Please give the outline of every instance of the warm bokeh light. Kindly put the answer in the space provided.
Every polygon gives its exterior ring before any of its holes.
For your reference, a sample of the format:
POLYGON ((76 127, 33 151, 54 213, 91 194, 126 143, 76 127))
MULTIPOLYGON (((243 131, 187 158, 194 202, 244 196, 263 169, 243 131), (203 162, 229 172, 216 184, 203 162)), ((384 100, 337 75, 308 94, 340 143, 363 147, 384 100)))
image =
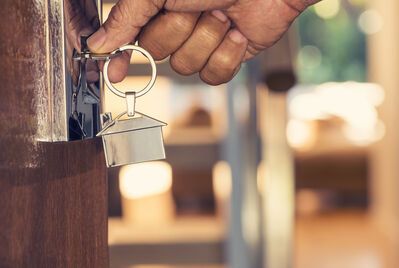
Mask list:
POLYGON ((231 194, 232 184, 232 178, 230 164, 225 161, 219 161, 214 165, 212 173, 213 173, 213 188, 215 196, 218 199, 225 199, 229 198, 231 194))
POLYGON ((338 0, 324 0, 322 1, 321 1, 314 6, 314 9, 317 15, 322 18, 325 19, 329 19, 335 17, 338 13, 340 9, 340 1, 338 0))
POLYGON ((297 191, 296 196, 296 210, 299 214, 304 215, 310 215, 315 213, 319 211, 321 206, 321 202, 319 194, 315 191, 310 189, 302 189, 297 191))
POLYGON ((149 162, 125 166, 120 170, 120 190, 123 198, 134 199, 142 198, 164 193, 170 190, 172 185, 172 171, 171 167, 168 163, 160 161, 156 161, 152 162, 149 162))
POLYGON ((231 168, 228 162, 224 161, 218 161, 214 166, 212 170, 212 177, 213 189, 216 205, 216 212, 220 219, 224 220, 228 219, 230 208, 230 199, 232 188, 232 173, 231 168))
POLYGON ((290 114, 296 118, 303 120, 308 120, 325 119, 327 116, 323 110, 322 104, 319 99, 317 95, 313 92, 303 92, 303 93, 296 95, 289 104, 289 110, 290 114))
POLYGON ((377 33, 382 29, 383 25, 383 19, 379 12, 373 9, 369 9, 365 11, 359 16, 358 23, 359 28, 364 32, 364 33, 369 35, 377 33))
POLYGON ((300 68, 314 69, 321 65, 322 59, 322 55, 320 49, 315 46, 312 46, 308 45, 301 48, 298 53, 297 59, 299 67, 300 68))
POLYGON ((289 143, 292 147, 299 148, 308 148, 314 145, 316 140, 316 130, 313 123, 311 121, 307 121, 295 119, 290 119, 287 125, 287 138, 289 143))
POLYGON ((380 120, 379 119, 375 126, 371 129, 364 129, 351 126, 353 125, 347 124, 343 126, 343 131, 345 135, 345 137, 349 139, 350 141, 359 146, 366 146, 370 144, 371 142, 375 142, 380 140, 384 137, 386 129, 385 124, 380 120))
POLYGON ((357 145, 365 146, 382 138, 384 134, 384 124, 378 119, 378 113, 376 108, 383 102, 385 95, 384 91, 381 86, 371 83, 346 82, 344 83, 327 83, 305 89, 298 89, 298 91, 293 93, 293 97, 289 104, 289 110, 291 118, 287 130, 287 137, 291 146, 296 147, 303 147, 308 146, 316 139, 314 129, 312 130, 310 122, 317 120, 328 120, 334 118, 340 118, 344 123, 342 130, 343 135, 350 141, 357 145))

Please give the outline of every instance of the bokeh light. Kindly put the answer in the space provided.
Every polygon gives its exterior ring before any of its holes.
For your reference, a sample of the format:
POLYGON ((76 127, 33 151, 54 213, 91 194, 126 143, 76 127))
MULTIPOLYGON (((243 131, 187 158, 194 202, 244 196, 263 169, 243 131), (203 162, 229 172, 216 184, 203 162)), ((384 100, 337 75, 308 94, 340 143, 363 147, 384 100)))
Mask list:
POLYGON ((321 63, 322 59, 322 55, 320 51, 316 46, 312 46, 308 45, 301 48, 298 54, 297 60, 299 65, 299 67, 311 69, 317 68, 321 63))
POLYGON ((130 199, 135 199, 147 197, 159 194, 166 192, 171 189, 172 183, 172 171, 171 167, 168 163, 160 161, 156 161, 152 162, 149 162, 130 165, 122 167, 120 174, 120 190, 123 197, 130 199))
POLYGON ((382 29, 383 25, 383 19, 379 12, 373 9, 371 9, 364 11, 359 17, 358 22, 358 26, 364 33, 369 35, 377 33, 382 29))
POLYGON ((317 133, 311 123, 317 120, 328 120, 334 118, 339 118, 343 121, 342 133, 349 141, 356 145, 365 146, 379 140, 384 136, 385 130, 384 124, 379 119, 376 107, 382 104, 385 96, 383 88, 379 84, 354 82, 336 83, 330 82, 306 89, 299 89, 296 93, 294 89, 293 96, 289 104, 289 110, 291 117, 287 127, 287 139, 291 146, 295 148, 303 148, 315 143, 317 133))
POLYGON ((325 19, 330 19, 336 16, 338 13, 340 9, 340 1, 338 0, 324 0, 322 1, 321 1, 314 6, 314 9, 317 15, 322 18, 325 19))

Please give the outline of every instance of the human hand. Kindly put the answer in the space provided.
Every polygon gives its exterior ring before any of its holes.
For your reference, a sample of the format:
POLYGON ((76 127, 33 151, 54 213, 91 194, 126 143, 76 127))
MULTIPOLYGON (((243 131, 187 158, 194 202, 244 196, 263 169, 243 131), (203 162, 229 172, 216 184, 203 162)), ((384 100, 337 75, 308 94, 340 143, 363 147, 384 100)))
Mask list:
MULTIPOLYGON (((277 42, 287 30, 294 19, 309 5, 320 0, 191 0, 120 0, 112 10, 108 19, 100 29, 88 41, 89 48, 94 52, 109 52, 124 44, 135 41, 138 35, 139 44, 150 52, 155 59, 159 60, 171 55, 170 62, 174 70, 185 75, 199 73, 202 80, 211 85, 221 84, 231 80, 238 71, 242 62, 253 57, 260 52, 277 42)), ((117 82, 121 80, 126 76, 130 55, 126 54, 111 61, 109 72, 110 81, 117 82)))
MULTIPOLYGON (((69 74, 72 75, 73 83, 77 86, 79 74, 79 66, 78 62, 73 62, 72 59, 74 49, 79 52, 81 48, 81 36, 87 36, 91 34, 100 27, 100 23, 95 0, 65 0, 64 3, 65 26, 66 42, 65 42, 67 54, 67 65, 69 74), (72 68, 72 64, 74 64, 74 70, 73 75, 71 72, 72 68)), ((99 80, 99 69, 97 63, 92 60, 86 60, 86 78, 89 83, 95 82, 99 80)))

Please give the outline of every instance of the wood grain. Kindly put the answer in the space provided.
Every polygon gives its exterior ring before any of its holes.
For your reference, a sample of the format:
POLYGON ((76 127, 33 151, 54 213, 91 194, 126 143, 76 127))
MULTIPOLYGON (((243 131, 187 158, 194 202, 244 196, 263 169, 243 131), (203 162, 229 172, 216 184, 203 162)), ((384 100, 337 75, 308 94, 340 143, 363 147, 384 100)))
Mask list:
POLYGON ((43 111, 43 105, 49 105, 45 97, 49 90, 48 75, 50 71, 48 67, 46 44, 46 1, 2 0, 0 12, 0 198, 0 267, 96 267, 109 267, 107 239, 107 190, 106 171, 102 145, 100 139, 63 143, 47 143, 37 141, 37 133, 43 130, 51 117, 47 114, 38 114, 38 110, 43 111))

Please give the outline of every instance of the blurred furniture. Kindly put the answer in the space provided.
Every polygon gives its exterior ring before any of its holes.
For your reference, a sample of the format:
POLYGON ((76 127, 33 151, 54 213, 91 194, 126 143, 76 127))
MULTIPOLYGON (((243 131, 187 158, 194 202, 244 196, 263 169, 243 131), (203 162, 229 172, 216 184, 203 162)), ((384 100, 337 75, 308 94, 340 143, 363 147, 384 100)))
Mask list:
POLYGON ((109 218, 109 233, 110 263, 112 268, 119 268, 137 265, 154 265, 158 264, 167 265, 179 265, 179 267, 190 267, 190 265, 197 265, 201 267, 207 267, 207 265, 221 265, 224 261, 223 245, 225 237, 223 223, 219 221, 214 217, 204 216, 196 216, 192 217, 180 217, 174 222, 157 226, 129 225, 125 223, 119 218, 109 218))
POLYGON ((324 191, 334 195, 330 203, 326 209, 349 208, 367 208, 368 204, 369 170, 369 162, 367 150, 354 149, 340 151, 319 153, 312 151, 305 153, 296 153, 295 158, 296 190, 307 189, 324 191))

